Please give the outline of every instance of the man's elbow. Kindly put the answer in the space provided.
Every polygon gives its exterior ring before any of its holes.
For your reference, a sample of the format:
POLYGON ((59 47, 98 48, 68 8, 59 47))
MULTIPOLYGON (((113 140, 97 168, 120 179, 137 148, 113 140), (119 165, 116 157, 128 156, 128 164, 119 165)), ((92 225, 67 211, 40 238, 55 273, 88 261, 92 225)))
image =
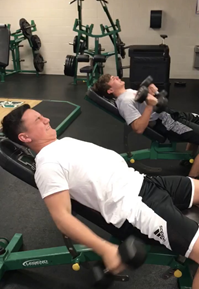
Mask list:
POLYGON ((51 215, 52 218, 57 228, 58 228, 62 233, 65 227, 66 222, 68 221, 71 215, 71 212, 68 210, 64 210, 63 212, 55 215, 51 215))
POLYGON ((138 134, 143 134, 144 130, 145 129, 139 129, 135 132, 138 134))
POLYGON ((144 130, 142 127, 138 126, 132 124, 131 126, 134 132, 138 134, 143 134, 144 130))

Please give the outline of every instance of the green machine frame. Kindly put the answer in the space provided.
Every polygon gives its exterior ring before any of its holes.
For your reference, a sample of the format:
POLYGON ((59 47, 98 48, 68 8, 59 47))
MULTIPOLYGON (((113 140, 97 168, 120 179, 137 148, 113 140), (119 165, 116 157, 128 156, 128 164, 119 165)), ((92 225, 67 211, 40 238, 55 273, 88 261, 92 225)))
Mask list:
MULTIPOLYGON (((117 36, 121 29, 120 25, 119 20, 116 20, 116 22, 114 26, 114 30, 112 26, 109 27, 102 24, 101 23, 100 28, 102 33, 97 35, 92 34, 94 26, 93 23, 90 27, 88 26, 81 25, 81 30, 79 30, 79 23, 78 19, 76 19, 74 25, 73 31, 77 32, 78 34, 78 41, 80 41, 83 37, 83 35, 86 35, 88 40, 88 36, 95 39, 95 50, 93 51, 85 50, 83 55, 87 55, 93 57, 96 55, 99 55, 100 46, 99 43, 99 39, 103 37, 110 36, 111 36, 112 40, 114 44, 114 51, 110 52, 106 52, 102 53, 100 51, 100 55, 104 56, 106 60, 107 59, 112 56, 115 56, 116 65, 116 69, 118 72, 119 68, 118 56, 117 45, 117 36)), ((75 69, 74 80, 74 84, 77 84, 77 81, 82 80, 86 81, 88 87, 93 84, 93 79, 97 80, 103 73, 103 68, 100 64, 100 70, 99 67, 99 62, 96 62, 93 67, 92 71, 87 78, 78 77, 77 75, 78 65, 78 56, 80 52, 79 47, 78 45, 77 49, 77 53, 76 51, 77 56, 75 59, 75 69)))
MULTIPOLYGON (((66 246, 26 251, 19 251, 23 244, 23 239, 22 234, 15 234, 9 243, 6 239, 0 239, 0 245, 1 249, 0 254, 0 281, 6 271, 8 271, 42 267, 67 264, 71 264, 74 271, 80 271, 81 266, 91 261, 97 261, 101 258, 90 249, 82 245, 73 245, 71 239, 65 239, 66 246)), ((173 276, 177 278, 179 289, 191 289, 193 278, 190 269, 191 264, 195 264, 190 260, 179 256, 172 253, 172 252, 161 246, 154 246, 146 245, 147 257, 145 264, 151 264, 169 266, 170 270, 166 270, 164 278, 169 278, 173 276)), ((110 241, 115 243, 120 244, 119 240, 111 237, 110 241)))
POLYGON ((77 84, 78 81, 82 81, 87 83, 87 87, 91 86, 103 73, 104 64, 109 57, 115 56, 116 70, 116 74, 121 78, 123 74, 123 69, 130 67, 122 67, 121 57, 124 58, 125 56, 125 49, 129 48, 123 43, 119 35, 121 31, 120 21, 116 19, 115 24, 110 14, 107 6, 108 2, 105 0, 96 0, 102 4, 103 9, 106 14, 109 21, 111 25, 109 26, 101 24, 100 26, 101 34, 93 34, 94 24, 88 25, 83 25, 82 20, 82 0, 74 0, 68 4, 71 4, 77 1, 78 17, 74 22, 73 31, 78 33, 75 37, 73 43, 69 43, 74 47, 73 51, 76 55, 67 55, 65 65, 64 73, 68 76, 72 76, 74 79, 73 84, 77 84), (102 37, 109 37, 114 47, 113 51, 107 52, 102 52, 103 50, 99 41, 102 37), (86 72, 87 76, 78 76, 78 66, 79 62, 90 62, 89 65, 84 67, 84 69, 80 69, 81 74, 86 72), (89 39, 94 37, 94 50, 89 49, 89 39))

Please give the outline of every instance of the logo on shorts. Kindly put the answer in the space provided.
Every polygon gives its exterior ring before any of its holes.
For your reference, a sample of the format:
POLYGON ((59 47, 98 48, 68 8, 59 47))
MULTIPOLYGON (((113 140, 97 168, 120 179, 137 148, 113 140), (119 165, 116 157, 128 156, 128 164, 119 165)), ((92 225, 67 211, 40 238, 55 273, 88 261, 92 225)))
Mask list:
POLYGON ((163 241, 165 242, 166 241, 165 238, 163 230, 163 227, 161 226, 160 225, 159 229, 157 229, 154 233, 155 235, 163 241))

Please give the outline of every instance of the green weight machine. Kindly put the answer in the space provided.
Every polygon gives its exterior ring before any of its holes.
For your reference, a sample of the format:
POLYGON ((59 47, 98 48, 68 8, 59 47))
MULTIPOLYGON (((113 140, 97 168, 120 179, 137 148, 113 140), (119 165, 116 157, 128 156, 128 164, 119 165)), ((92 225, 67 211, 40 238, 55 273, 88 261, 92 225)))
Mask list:
MULTIPOLYGON (((37 75, 41 72, 42 72, 44 68, 44 64, 46 63, 43 58, 41 54, 40 55, 39 50, 41 47, 41 41, 38 35, 32 35, 33 32, 37 31, 35 21, 31 19, 31 23, 29 24, 26 19, 22 18, 19 22, 20 27, 17 31, 13 33, 9 32, 9 40, 7 37, 4 43, 4 49, 9 49, 8 53, 11 52, 12 59, 13 65, 13 69, 6 69, 6 66, 10 65, 9 64, 9 55, 8 57, 8 61, 6 61, 6 65, 4 65, 0 66, 1 83, 5 81, 5 77, 13 74, 20 73, 36 73, 37 75), (21 59, 20 54, 20 48, 23 47, 23 43, 26 39, 27 40, 32 51, 33 61, 33 65, 34 63, 35 70, 23 70, 21 67, 21 62, 26 61, 21 59)), ((4 28, 9 30, 10 32, 11 27, 10 23, 4 28)), ((1 50, 0 53, 1 55, 1 50)))
POLYGON ((69 43, 73 46, 73 51, 76 55, 67 55, 65 62, 64 70, 64 74, 74 78, 74 84, 77 84, 78 81, 86 82, 89 88, 103 73, 104 65, 109 57, 115 56, 116 70, 117 75, 121 78, 123 77, 123 69, 130 67, 122 67, 122 62, 121 58, 125 58, 125 50, 130 46, 125 46, 120 37, 119 34, 121 32, 121 28, 119 20, 117 18, 115 24, 108 10, 107 4, 108 2, 104 0, 98 0, 101 4, 109 20, 111 25, 109 26, 100 24, 101 34, 94 35, 93 32, 94 24, 84 26, 82 23, 82 0, 75 0, 69 3, 71 4, 77 1, 78 11, 78 19, 76 19, 74 24, 73 31, 78 33, 77 34, 74 39, 73 43, 69 43), (113 44, 114 50, 110 52, 102 52, 103 50, 99 41, 102 37, 109 37, 113 44), (80 68, 80 73, 86 74, 86 77, 78 77, 78 71, 79 63, 88 63, 88 65, 80 68), (94 50, 89 50, 89 39, 94 37, 94 50))
MULTIPOLYGON (((90 261, 97 261, 101 258, 90 249, 80 244, 74 245, 71 239, 64 235, 63 246, 51 248, 46 248, 28 251, 20 251, 23 244, 23 238, 22 234, 16 233, 11 240, 0 237, 0 282, 5 272, 9 271, 52 266, 67 264, 71 264, 73 271, 79 271, 84 265, 88 267, 90 261)), ((190 268, 197 265, 190 260, 176 254, 162 246, 158 242, 149 239, 140 233, 140 231, 133 227, 128 232, 125 222, 120 229, 117 228, 111 224, 107 224, 101 214, 73 200, 72 201, 72 209, 74 215, 79 215, 93 223, 110 234, 110 243, 119 244, 133 234, 134 237, 140 239, 144 242, 147 255, 145 264, 151 264, 167 266, 170 268, 165 269, 165 273, 161 278, 168 279, 174 276, 177 280, 179 289, 191 289, 193 276, 190 268)), ((2 168, 23 181, 36 188, 34 179, 35 165, 34 157, 25 150, 6 139, 0 140, 0 165, 2 168)), ((199 207, 195 207, 183 212, 186 216, 199 222, 199 207)), ((130 277, 126 276, 116 276, 116 281, 128 281, 130 277)), ((143 284, 143 288, 146 288, 147 284, 143 284)))

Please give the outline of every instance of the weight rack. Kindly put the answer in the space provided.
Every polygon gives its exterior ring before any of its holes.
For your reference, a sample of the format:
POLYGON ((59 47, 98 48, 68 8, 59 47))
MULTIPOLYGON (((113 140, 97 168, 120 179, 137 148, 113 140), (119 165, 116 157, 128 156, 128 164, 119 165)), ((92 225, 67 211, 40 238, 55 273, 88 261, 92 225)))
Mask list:
POLYGON ((78 33, 77 34, 74 39, 73 43, 68 43, 73 46, 73 51, 76 55, 67 55, 64 68, 64 73, 66 76, 70 76, 74 78, 73 84, 77 84, 78 81, 82 81, 86 82, 89 88, 103 73, 104 64, 109 57, 115 56, 116 70, 117 75, 121 78, 123 77, 123 69, 130 67, 122 67, 122 62, 121 58, 125 58, 125 51, 128 47, 123 43, 119 35, 121 28, 119 20, 117 18, 115 24, 113 21, 107 7, 108 2, 105 0, 96 0, 100 2, 110 22, 111 26, 100 24, 101 34, 95 36, 93 33, 94 24, 84 26, 82 23, 82 0, 74 0, 68 4, 71 4, 77 1, 78 13, 78 17, 75 21, 73 28, 73 31, 78 33), (101 44, 99 43, 99 39, 107 36, 109 37, 114 46, 114 50, 110 52, 106 52, 102 53, 103 49, 101 48, 101 44), (82 67, 80 70, 81 73, 86 73, 88 77, 78 77, 77 75, 79 62, 90 62, 90 65, 82 67), (89 38, 95 38, 95 46, 94 50, 89 50, 89 38))
MULTIPOLYGON (((5 77, 13 74, 20 73, 36 73, 36 75, 40 75, 38 73, 43 71, 44 65, 46 62, 43 58, 41 54, 40 55, 39 50, 41 47, 41 42, 40 38, 36 35, 32 35, 32 31, 33 32, 37 31, 36 26, 34 20, 31 20, 31 24, 29 24, 23 17, 19 22, 20 28, 15 32, 10 34, 10 38, 12 37, 12 39, 10 39, 9 48, 12 56, 13 65, 13 69, 7 69, 4 67, 0 67, 1 82, 5 82, 5 77), (22 70, 21 66, 21 62, 26 61, 21 59, 20 58, 20 48, 23 47, 22 42, 22 41, 26 40, 27 39, 29 44, 32 51, 33 58, 33 62, 35 69, 36 70, 22 70)), ((9 23, 6 27, 10 30, 11 29, 11 25, 9 23)))

